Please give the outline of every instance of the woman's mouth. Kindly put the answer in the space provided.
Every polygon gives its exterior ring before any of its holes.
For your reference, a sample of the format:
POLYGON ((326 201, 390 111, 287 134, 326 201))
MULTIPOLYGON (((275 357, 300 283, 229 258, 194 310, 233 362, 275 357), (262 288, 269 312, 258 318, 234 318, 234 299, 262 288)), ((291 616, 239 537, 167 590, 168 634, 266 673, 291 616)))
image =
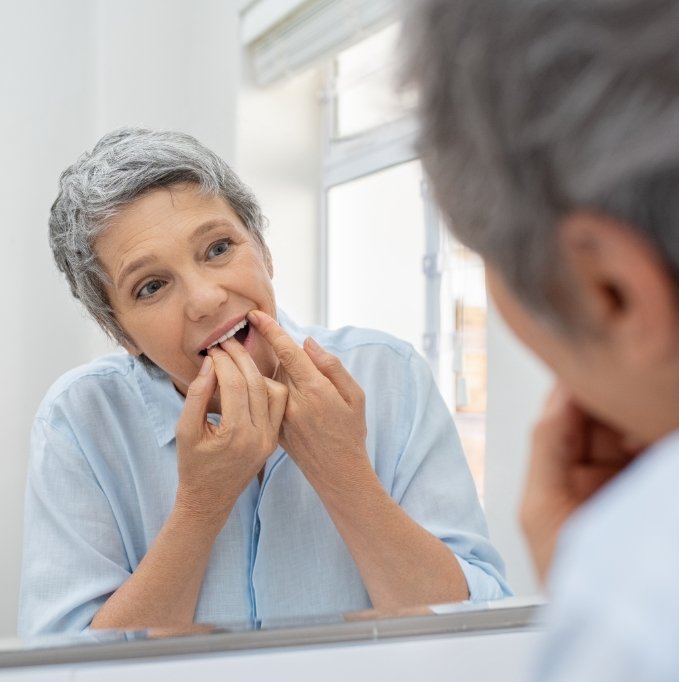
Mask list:
POLYGON ((212 344, 198 353, 201 355, 206 356, 209 349, 215 347, 233 337, 242 345, 246 342, 245 341, 249 334, 250 326, 246 318, 235 325, 212 344))

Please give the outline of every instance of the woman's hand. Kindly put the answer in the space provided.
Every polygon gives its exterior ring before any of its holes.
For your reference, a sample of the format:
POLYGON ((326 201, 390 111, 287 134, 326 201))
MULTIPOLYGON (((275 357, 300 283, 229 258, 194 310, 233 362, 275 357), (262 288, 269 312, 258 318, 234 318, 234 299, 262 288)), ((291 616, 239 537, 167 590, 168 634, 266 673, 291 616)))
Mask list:
POLYGON ((280 362, 276 378, 288 387, 288 398, 280 434, 281 444, 319 493, 347 483, 355 476, 357 470, 369 466, 365 443, 366 436, 365 399, 363 391, 337 358, 324 350, 312 338, 307 338, 302 349, 271 317, 260 311, 253 311, 247 317, 273 349, 280 362))
POLYGON ((533 432, 531 460, 521 508, 521 522, 530 547, 539 577, 544 582, 549 569, 560 529, 573 512, 614 476, 627 466, 639 451, 638 444, 627 443, 623 436, 589 416, 577 405, 564 387, 557 384, 547 400, 542 415, 533 432))
POLYGON ((366 449, 365 397, 363 391, 337 358, 308 338, 301 349, 272 318, 260 311, 252 311, 247 317, 273 349, 280 362, 277 377, 288 386, 288 399, 281 427, 281 442, 318 494, 353 558, 374 607, 382 612, 425 603, 438 603, 468 598, 467 584, 459 563, 445 544, 418 525, 383 488, 369 460, 366 449))
POLYGON ((237 498, 262 467, 267 458, 277 446, 279 428, 285 409, 287 390, 285 386, 262 376, 247 352, 235 339, 230 339, 221 348, 210 350, 197 377, 189 386, 184 407, 177 428, 177 445, 179 482, 175 506, 152 545, 134 572, 108 599, 95 616, 91 627, 124 629, 158 627, 186 629, 192 622, 203 578, 216 537, 224 524, 237 498), (207 421, 208 407, 218 385, 222 417, 218 427, 207 421))
POLYGON ((179 478, 176 507, 206 520, 214 520, 221 528, 238 497, 260 470, 277 445, 280 426, 285 410, 288 390, 285 385, 261 375, 250 355, 235 339, 230 339, 218 347, 210 350, 197 377, 188 388, 185 405, 177 427, 177 443, 179 478), (218 386, 222 417, 218 426, 207 421, 208 406, 218 386))

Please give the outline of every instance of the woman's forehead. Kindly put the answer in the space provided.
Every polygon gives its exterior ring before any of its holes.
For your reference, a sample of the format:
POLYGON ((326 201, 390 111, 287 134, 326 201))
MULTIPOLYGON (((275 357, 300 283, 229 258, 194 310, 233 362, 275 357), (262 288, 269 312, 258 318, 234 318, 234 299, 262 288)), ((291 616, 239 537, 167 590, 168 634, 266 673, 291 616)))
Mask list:
POLYGON ((106 242, 124 240, 158 230, 160 235, 174 229, 182 233, 191 234, 202 225, 209 222, 230 224, 236 230, 248 231, 240 218, 228 201, 219 195, 204 193, 194 186, 181 186, 155 189, 145 193, 120 209, 109 223, 108 227, 97 239, 98 246, 106 242))
POLYGON ((235 224, 242 226, 242 222, 234 209, 226 199, 219 194, 203 192, 198 186, 190 184, 183 184, 152 189, 139 196, 118 211, 113 223, 127 220, 131 218, 136 222, 152 223, 164 220, 175 220, 180 219, 184 216, 212 214, 228 216, 235 224))
POLYGON ((95 241, 95 251, 101 263, 114 282, 119 281, 122 270, 128 268, 130 260, 142 259, 148 261, 160 249, 164 250, 180 243, 196 241, 212 234, 226 231, 231 235, 250 237, 249 232, 228 202, 221 196, 202 192, 195 186, 178 187, 154 189, 131 202, 116 214, 105 231, 95 241))

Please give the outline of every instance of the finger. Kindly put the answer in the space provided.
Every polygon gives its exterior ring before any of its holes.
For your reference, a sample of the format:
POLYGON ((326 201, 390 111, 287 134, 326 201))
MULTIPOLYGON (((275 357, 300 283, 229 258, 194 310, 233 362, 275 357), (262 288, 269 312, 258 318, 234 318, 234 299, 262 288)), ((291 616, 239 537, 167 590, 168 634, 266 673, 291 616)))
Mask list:
POLYGON ((557 384, 548 397, 542 414, 533 431, 531 459, 529 469, 529 482, 537 480, 545 484, 556 484, 562 481, 569 467, 583 459, 586 450, 587 420, 584 414, 573 402, 568 392, 557 384))
POLYGON ((311 336, 305 340, 303 348, 315 366, 334 386, 346 403, 352 407, 361 407, 364 402, 364 393, 360 386, 346 369, 338 358, 321 347, 311 336))
POLYGON ((616 466, 623 466, 631 461, 638 452, 637 448, 630 448, 624 436, 606 425, 591 419, 589 425, 589 444, 588 461, 597 464, 608 464, 616 466))
POLYGON ((584 415, 573 403, 568 392, 557 384, 549 394, 534 430, 533 437, 536 445, 541 445, 540 452, 547 451, 551 460, 556 455, 561 459, 573 459, 577 450, 580 457, 584 443, 584 438, 587 421, 584 415))
POLYGON ((263 377, 251 356, 239 342, 232 338, 221 344, 222 349, 229 355, 245 379, 250 415, 252 424, 256 426, 264 426, 268 421, 268 415, 269 411, 267 387, 263 377))
POLYGON ((575 468, 572 473, 573 485, 578 495, 583 499, 587 499, 605 485, 615 476, 621 472, 624 466, 617 466, 610 464, 590 466, 580 466, 575 468))
POLYGON ((288 393, 288 388, 284 384, 264 376, 265 385, 267 390, 269 419, 270 424, 276 428, 279 428, 284 416, 287 403, 288 393))
POLYGON ((229 354, 220 347, 216 346, 208 350, 208 354, 212 358, 219 387, 222 417, 228 416, 231 421, 241 423, 245 420, 250 420, 249 401, 247 394, 247 381, 229 354))
POLYGON ((217 378, 211 357, 206 357, 197 376, 187 389, 185 402, 177 426, 177 436, 192 442, 197 442, 203 434, 207 417, 209 403, 217 386, 217 378))
POLYGON ((278 324, 274 319, 261 311, 249 311, 247 317, 264 339, 270 344, 280 363, 288 375, 292 384, 297 385, 310 381, 316 372, 315 367, 307 355, 295 342, 278 324))

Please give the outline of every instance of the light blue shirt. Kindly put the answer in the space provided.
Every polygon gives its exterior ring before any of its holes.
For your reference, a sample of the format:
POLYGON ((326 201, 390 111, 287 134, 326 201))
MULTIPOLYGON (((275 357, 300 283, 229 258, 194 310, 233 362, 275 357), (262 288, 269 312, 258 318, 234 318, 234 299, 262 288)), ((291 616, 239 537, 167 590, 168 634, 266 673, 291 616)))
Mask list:
MULTIPOLYGON (((68 372, 50 388, 34 421, 26 498, 24 551, 18 632, 22 635, 85 630, 104 601, 132 574, 156 538, 173 506, 177 485, 175 429, 184 401, 165 374, 148 369, 129 354, 113 354, 68 372)), ((466 577, 472 600, 489 600, 508 595, 501 558, 489 542, 485 521, 450 413, 440 395, 424 360, 407 344, 380 332, 351 328, 332 331, 317 327, 300 329, 281 313, 280 322, 299 344, 308 334, 337 356, 366 392, 367 452, 383 487, 413 519, 441 540, 455 553, 466 577)), ((270 622, 281 619, 370 608, 370 601, 352 557, 316 493, 281 447, 267 461, 261 488, 256 478, 242 494, 213 547, 197 606, 197 622, 270 622)))
POLYGON ((549 591, 553 599, 547 614, 551 625, 535 676, 538 682, 667 682, 679 680, 679 432, 675 432, 652 447, 602 490, 569 521, 559 541, 549 591))

